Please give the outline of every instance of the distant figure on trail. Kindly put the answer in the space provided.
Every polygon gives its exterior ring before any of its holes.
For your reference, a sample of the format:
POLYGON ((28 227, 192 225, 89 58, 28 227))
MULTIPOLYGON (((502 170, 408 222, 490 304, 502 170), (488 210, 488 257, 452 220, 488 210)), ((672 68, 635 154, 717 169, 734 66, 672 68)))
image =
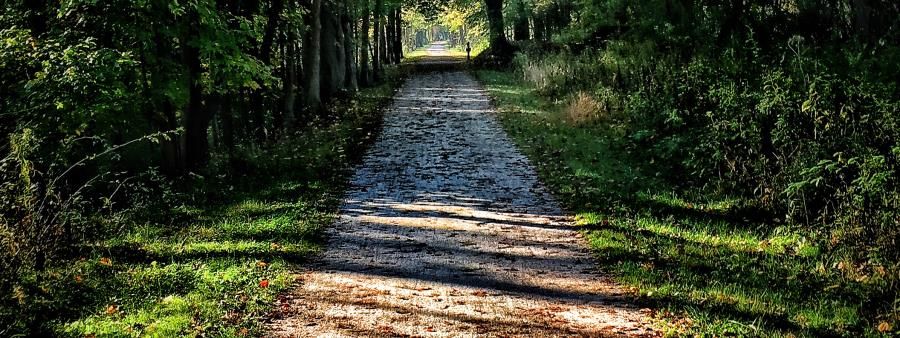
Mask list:
POLYGON ((467 62, 469 62, 471 58, 471 49, 470 42, 467 42, 466 53, 467 51, 467 62))

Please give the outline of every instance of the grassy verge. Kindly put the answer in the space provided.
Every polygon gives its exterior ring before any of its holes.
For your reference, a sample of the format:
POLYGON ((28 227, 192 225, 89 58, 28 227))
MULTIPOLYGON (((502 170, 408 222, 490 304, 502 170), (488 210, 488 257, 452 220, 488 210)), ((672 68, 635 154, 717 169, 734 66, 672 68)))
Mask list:
POLYGON ((686 191, 669 184, 651 163, 642 161, 639 153, 627 150, 613 126, 575 123, 568 119, 561 104, 544 99, 511 72, 479 71, 475 74, 488 89, 500 111, 500 120, 511 137, 536 165, 542 179, 578 219, 592 248, 606 270, 635 292, 655 313, 665 330, 673 334, 692 334, 704 336, 871 336, 891 329, 880 326, 890 323, 874 317, 867 304, 879 295, 877 275, 848 278, 840 262, 820 250, 813 238, 817 235, 740 206, 747 205, 741 198, 694 190, 686 191))
POLYGON ((98 336, 260 336, 262 332, 261 318, 269 311, 275 296, 292 285, 297 265, 321 248, 320 230, 333 220, 352 163, 377 133, 381 108, 391 97, 400 77, 396 75, 386 84, 365 90, 354 97, 334 104, 331 117, 311 124, 295 136, 268 150, 242 153, 245 161, 254 165, 250 175, 243 177, 207 177, 190 182, 192 189, 175 189, 171 196, 159 197, 165 206, 141 212, 108 224, 105 228, 108 234, 98 236, 65 261, 39 275, 27 276, 12 296, 12 303, 0 303, 0 323, 12 318, 12 333, 18 331, 33 335, 93 337, 98 336))

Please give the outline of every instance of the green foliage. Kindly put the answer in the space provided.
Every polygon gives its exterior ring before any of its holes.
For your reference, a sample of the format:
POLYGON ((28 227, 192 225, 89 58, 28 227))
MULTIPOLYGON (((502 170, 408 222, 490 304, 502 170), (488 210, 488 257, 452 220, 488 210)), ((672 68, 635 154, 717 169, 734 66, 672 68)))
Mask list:
MULTIPOLYGON (((896 152, 900 135, 900 72, 896 42, 900 26, 897 7, 884 1, 858 2, 749 2, 715 3, 704 1, 551 1, 536 8, 534 30, 547 30, 544 38, 522 44, 511 70, 534 92, 558 104, 534 109, 531 99, 516 103, 527 115, 506 114, 507 126, 525 149, 542 165, 546 177, 574 210, 583 210, 614 225, 591 233, 595 246, 615 264, 614 271, 628 283, 656 294, 675 308, 702 322, 696 333, 757 335, 759 329, 810 334, 871 335, 895 330, 899 326, 897 274, 900 269, 900 227, 900 160, 896 152), (815 255, 786 251, 761 257, 709 247, 706 236, 770 243, 786 235, 814 247, 815 255), (648 204, 635 197, 650 188, 650 197, 667 194, 653 186, 669 186, 690 203, 677 209, 703 209, 700 220, 682 216, 695 211, 666 209, 660 214, 658 203, 648 204), (771 291, 753 285, 771 285, 785 274, 796 276, 785 290, 771 291), (739 202, 725 211, 701 205, 724 197, 739 202), (717 214, 744 216, 754 224, 732 220, 714 225, 717 214), (611 170, 610 159, 591 154, 607 155, 638 169, 611 170), (685 270, 703 261, 717 263, 701 270, 713 276, 685 270), (745 282, 732 280, 728 276, 742 276, 745 269, 760 275, 745 282), (692 235, 698 227, 715 229, 711 235, 692 235), (668 262, 662 269, 641 267, 648 262, 668 262), (624 173, 642 173, 656 184, 639 185, 648 178, 624 173), (784 262, 791 269, 783 274, 774 269, 784 262), (709 306, 712 297, 728 303, 709 306), (807 293, 822 295, 821 299, 805 299, 807 293), (697 252, 690 257, 680 250, 697 252)), ((521 85, 497 88, 501 102, 521 85)))
MULTIPOLYGON (((623 139, 620 128, 611 123, 573 124, 565 106, 537 95, 540 89, 513 73, 480 71, 478 75, 501 109, 501 121, 516 143, 536 164, 541 177, 585 229, 586 237, 607 270, 638 293, 642 304, 654 309, 653 315, 665 323, 661 330, 675 335, 726 336, 878 336, 885 326, 892 327, 891 297, 895 297, 896 269, 891 260, 871 260, 861 266, 854 262, 857 244, 835 244, 822 237, 818 224, 785 223, 772 219, 765 210, 753 208, 755 197, 721 193, 696 187, 679 186, 670 182, 669 166, 630 144, 635 141, 623 139)), ((885 236, 865 243, 865 248, 873 252, 888 247, 878 242, 885 236)), ((872 175, 869 188, 880 189, 886 176, 872 175)), ((838 170, 832 162, 824 162, 821 170, 838 170)))
MULTIPOLYGON (((101 214, 90 220, 97 223, 88 237, 73 248, 74 257, 60 257, 41 271, 21 269, 14 280, 4 279, 3 287, 13 296, 0 301, 0 322, 4 335, 27 334, 48 334, 66 336, 252 336, 263 333, 261 317, 269 312, 277 294, 291 286, 296 266, 320 248, 320 229, 332 222, 351 163, 361 157, 365 147, 376 135, 380 120, 378 112, 391 98, 401 75, 392 70, 387 83, 363 91, 350 99, 334 101, 330 106, 334 114, 327 120, 312 122, 269 149, 241 151, 239 161, 247 165, 238 176, 222 170, 220 175, 196 176, 174 183, 191 189, 174 189, 170 177, 158 176, 137 178, 131 183, 129 208, 101 214)), ((3 244, 23 245, 24 240, 7 236, 6 227, 1 227, 3 244)), ((213 170, 228 163, 214 163, 213 170)), ((27 141, 17 148, 25 149, 27 141)))
MULTIPOLYGON (((178 1, 12 0, 0 5, 0 141, 0 288, 0 335, 255 335, 260 333, 258 320, 277 291, 286 287, 291 266, 315 247, 315 233, 330 218, 334 193, 343 185, 345 169, 377 128, 376 110, 396 83, 381 85, 355 97, 349 84, 342 86, 334 106, 309 112, 301 95, 307 27, 311 14, 297 0, 242 2, 202 0, 178 1), (242 202, 277 206, 277 211, 245 214, 224 210, 242 202), (251 181, 272 186, 288 185, 280 196, 229 183, 251 181), (272 281, 272 287, 262 291, 257 284, 263 277, 272 281), (230 311, 240 312, 232 321, 221 319, 230 311), (242 289, 251 301, 235 301, 242 289), (255 261, 272 259, 264 270, 255 261), (157 264, 141 260, 142 255, 156 258, 157 264), (197 212, 179 214, 184 207, 197 212), (276 241, 281 249, 269 248, 276 241)), ((356 1, 336 2, 338 19, 360 17, 356 1)))

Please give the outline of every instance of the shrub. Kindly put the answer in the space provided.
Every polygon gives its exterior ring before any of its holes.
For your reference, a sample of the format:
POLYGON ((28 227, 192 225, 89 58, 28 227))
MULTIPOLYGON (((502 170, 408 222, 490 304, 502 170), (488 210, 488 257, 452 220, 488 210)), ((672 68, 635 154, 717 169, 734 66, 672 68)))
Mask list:
POLYGON ((603 119, 608 111, 602 104, 592 96, 584 92, 578 92, 569 102, 565 109, 565 113, 568 120, 572 123, 578 125, 594 123, 603 119))

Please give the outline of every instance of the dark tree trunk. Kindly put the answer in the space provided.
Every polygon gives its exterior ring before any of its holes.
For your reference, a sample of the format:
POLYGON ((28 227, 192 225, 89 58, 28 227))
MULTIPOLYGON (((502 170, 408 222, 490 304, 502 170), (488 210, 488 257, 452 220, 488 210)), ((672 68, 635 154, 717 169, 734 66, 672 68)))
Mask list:
POLYGON ((203 94, 200 82, 201 64, 199 49, 194 42, 199 36, 199 14, 194 11, 190 11, 187 34, 183 46, 183 55, 187 76, 189 97, 184 113, 186 122, 185 131, 185 156, 187 169, 196 169, 202 167, 209 159, 208 129, 211 115, 203 106, 203 94))
POLYGON ((385 41, 385 49, 384 53, 385 59, 385 63, 389 64, 393 64, 395 59, 393 54, 394 50, 393 43, 394 45, 394 18, 392 9, 387 9, 385 14, 386 14, 384 35, 385 41))
POLYGON ((506 37, 505 30, 505 26, 503 16, 503 0, 484 0, 485 2, 487 15, 489 23, 490 44, 491 54, 496 55, 505 55, 511 53, 511 47, 506 37))
POLYGON ((395 63, 400 63, 403 57, 403 33, 402 29, 403 25, 401 8, 399 6, 394 10, 395 21, 395 40, 394 47, 395 59, 395 63))
POLYGON ((309 110, 314 111, 318 111, 321 107, 320 66, 321 33, 322 29, 320 17, 321 4, 321 0, 310 0, 307 10, 306 22, 309 28, 307 29, 305 42, 303 47, 304 97, 304 101, 309 110))
POLYGON ((331 98, 344 88, 345 70, 343 44, 343 36, 336 12, 336 7, 333 3, 329 3, 328 6, 323 6, 321 10, 321 68, 320 75, 321 95, 323 99, 331 98))
POLYGON ((268 64, 270 63, 270 57, 273 43, 277 28, 280 21, 280 16, 284 7, 284 0, 271 0, 271 3, 267 11, 267 22, 260 48, 257 54, 260 60, 268 64))
POLYGON ((359 63, 360 65, 360 69, 359 84, 364 87, 369 85, 372 81, 371 77, 369 57, 370 55, 370 43, 369 39, 370 21, 371 13, 368 5, 369 1, 364 1, 362 11, 363 14, 361 31, 359 32, 358 36, 360 43, 360 51, 359 55, 360 59, 359 63))
POLYGON ((373 70, 374 80, 377 82, 381 80, 382 64, 384 61, 382 57, 383 50, 382 43, 383 42, 382 35, 382 18, 381 14, 383 5, 383 0, 376 0, 373 10, 373 25, 374 29, 373 38, 374 45, 373 52, 373 70))
MULTIPOLYGON (((163 65, 172 62, 176 62, 174 53, 175 49, 171 39, 161 34, 158 26, 154 25, 150 27, 153 38, 153 43, 146 46, 152 58, 147 58, 142 54, 145 70, 145 79, 149 76, 149 82, 145 81, 145 92, 147 96, 149 115, 154 124, 160 132, 170 133, 181 127, 176 111, 176 107, 169 97, 163 93, 165 86, 158 84, 166 84, 172 81, 165 72, 158 71, 163 65)), ((160 167, 163 172, 170 175, 181 174, 185 168, 183 147, 181 146, 183 138, 181 134, 176 135, 168 134, 169 135, 160 141, 160 167)), ((154 11, 161 11, 159 4, 152 5, 154 11)))
POLYGON ((382 23, 380 29, 381 32, 379 40, 379 51, 380 55, 379 57, 383 66, 385 64, 390 64, 391 60, 389 57, 388 38, 386 31, 388 30, 385 24, 384 16, 382 14, 382 23))
POLYGON ((284 52, 282 57, 284 58, 283 94, 282 103, 283 114, 282 127, 283 130, 289 131, 293 128, 296 118, 295 108, 296 104, 296 85, 297 81, 296 66, 296 51, 297 37, 293 29, 288 29, 288 35, 284 44, 284 52))
MULTIPOLYGON (((218 117, 222 125, 222 142, 225 148, 229 163, 234 159, 235 140, 239 135, 244 135, 244 128, 239 127, 235 129, 235 111, 234 109, 239 91, 236 93, 227 94, 222 96, 218 117)), ((251 14, 246 9, 241 6, 242 4, 241 0, 223 0, 217 4, 220 10, 226 11, 233 15, 247 17, 251 14)), ((229 29, 235 30, 239 29, 239 22, 236 20, 231 20, 228 24, 229 29)), ((240 123, 247 120, 246 111, 240 113, 238 125, 245 126, 245 123, 240 123)))
POLYGON ((529 23, 528 12, 522 0, 514 0, 514 6, 515 18, 513 30, 514 38, 517 41, 522 41, 530 39, 530 31, 529 23))
POLYGON ((356 39, 354 29, 354 25, 346 8, 341 19, 342 27, 344 34, 344 45, 345 77, 345 84, 347 89, 351 91, 356 91, 358 88, 358 80, 356 57, 355 53, 356 49, 356 39))

